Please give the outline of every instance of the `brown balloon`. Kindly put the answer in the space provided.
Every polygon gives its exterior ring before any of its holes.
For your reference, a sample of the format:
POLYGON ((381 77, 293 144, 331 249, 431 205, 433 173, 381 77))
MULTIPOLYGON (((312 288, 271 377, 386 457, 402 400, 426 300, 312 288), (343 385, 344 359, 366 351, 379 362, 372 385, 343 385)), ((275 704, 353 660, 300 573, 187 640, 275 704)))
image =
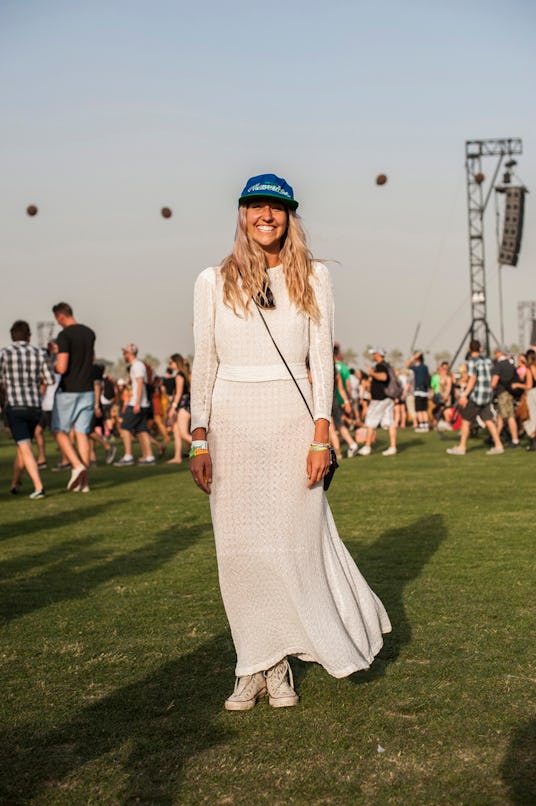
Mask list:
POLYGON ((387 183, 387 176, 384 174, 379 174, 376 178, 376 184, 381 186, 387 183))
POLYGON ((167 207, 163 207, 161 210, 161 215, 166 219, 171 217, 172 215, 172 211, 171 209, 167 207))
POLYGON ((474 175, 474 180, 477 184, 481 184, 483 183, 485 179, 485 175, 482 173, 478 173, 474 175))
POLYGON ((34 216, 38 213, 38 209, 37 206, 33 205, 29 205, 26 210, 27 214, 28 215, 33 217, 34 216))

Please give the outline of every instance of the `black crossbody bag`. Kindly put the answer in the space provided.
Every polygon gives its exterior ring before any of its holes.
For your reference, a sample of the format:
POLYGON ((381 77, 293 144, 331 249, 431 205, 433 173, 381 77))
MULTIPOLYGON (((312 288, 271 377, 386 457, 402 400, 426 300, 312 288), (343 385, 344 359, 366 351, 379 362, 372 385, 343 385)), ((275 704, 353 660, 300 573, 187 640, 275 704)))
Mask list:
MULTIPOLYGON (((314 418, 306 399, 290 368, 279 348, 262 313, 261 309, 256 300, 253 299, 260 316, 269 335, 278 353, 303 400, 311 418, 314 424, 314 418)), ((338 465, 337 458, 334 449, 330 445, 330 466, 323 480, 323 487, 326 492, 330 485, 338 465)))

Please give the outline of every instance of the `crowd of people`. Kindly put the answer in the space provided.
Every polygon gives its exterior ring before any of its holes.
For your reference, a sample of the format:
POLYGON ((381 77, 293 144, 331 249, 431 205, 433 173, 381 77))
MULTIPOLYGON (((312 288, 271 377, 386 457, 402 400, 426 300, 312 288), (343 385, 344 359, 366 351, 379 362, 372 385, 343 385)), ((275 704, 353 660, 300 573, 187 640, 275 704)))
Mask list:
MULTIPOLYGON (((12 344, 0 352, 1 401, 4 425, 10 429, 18 447, 10 493, 20 494, 22 473, 25 468, 35 485, 31 498, 45 497, 40 470, 71 471, 69 490, 89 492, 88 471, 97 464, 97 447, 102 448, 104 462, 119 467, 156 464, 157 457, 171 464, 182 464, 192 442, 190 431, 190 363, 179 353, 171 354, 164 374, 157 375, 138 355, 138 347, 130 342, 122 351, 127 371, 124 377, 112 378, 104 366, 93 361, 94 333, 74 319, 70 306, 62 302, 54 314, 63 332, 43 350, 30 345, 31 332, 27 323, 19 319, 11 330, 12 344), (59 450, 59 461, 49 461, 51 441, 59 450), (138 441, 141 457, 134 459, 134 442, 138 441), (121 458, 116 458, 119 445, 124 449, 121 458), (35 442, 35 468, 31 443, 35 442), (25 389, 21 374, 30 385, 25 389), (75 404, 67 399, 75 394, 75 404), (66 343, 65 331, 72 340, 66 343)), ((517 449, 525 435, 527 451, 536 451, 536 346, 513 357, 506 347, 496 347, 493 362, 482 355, 480 343, 472 341, 465 361, 454 373, 446 360, 430 371, 422 352, 416 351, 401 368, 390 367, 383 347, 374 347, 369 351, 371 367, 361 369, 347 366, 339 343, 334 346, 334 394, 329 435, 338 458, 370 455, 375 447, 377 428, 386 429, 389 441, 382 451, 384 456, 396 456, 398 429, 412 428, 421 434, 431 430, 460 432, 460 444, 447 449, 450 455, 465 455, 468 437, 480 427, 489 429, 490 439, 489 455, 502 453, 506 445, 517 449)))
POLYGON ((114 379, 107 374, 106 367, 94 361, 95 334, 90 328, 77 322, 70 305, 61 301, 52 309, 62 331, 45 349, 32 346, 30 327, 26 321, 17 319, 10 331, 12 343, 0 351, 0 398, 3 422, 10 432, 17 446, 10 491, 13 496, 21 493, 23 470, 27 472, 34 486, 29 498, 36 500, 46 497, 41 471, 70 471, 67 490, 85 493, 90 491, 89 472, 97 463, 97 446, 102 447, 105 463, 119 467, 156 464, 156 458, 165 459, 168 445, 173 442, 173 452, 167 459, 170 464, 181 464, 190 444, 190 365, 178 352, 171 355, 165 373, 157 377, 149 365, 138 357, 138 347, 131 342, 121 350, 127 370, 125 378, 114 379), (59 460, 50 462, 51 439, 59 451, 59 460), (135 461, 133 444, 138 441, 141 456, 135 461), (123 455, 114 462, 119 444, 123 447, 123 455))
POLYGON ((526 450, 536 451, 536 346, 532 345, 527 351, 516 356, 511 355, 506 347, 496 347, 493 361, 482 354, 482 345, 476 340, 471 340, 465 362, 454 372, 447 361, 443 361, 431 372, 421 351, 417 351, 406 361, 403 369, 396 369, 387 362, 385 348, 375 347, 369 351, 372 367, 366 370, 351 368, 345 362, 339 345, 335 343, 335 389, 330 437, 339 458, 343 456, 344 443, 347 457, 371 455, 378 427, 387 429, 390 444, 382 451, 384 456, 397 455, 397 429, 413 428, 415 432, 424 433, 431 430, 460 432, 460 444, 446 450, 450 455, 465 455, 469 435, 484 427, 489 431, 491 444, 487 453, 491 455, 502 454, 506 446, 519 449, 523 437, 527 438, 526 450))

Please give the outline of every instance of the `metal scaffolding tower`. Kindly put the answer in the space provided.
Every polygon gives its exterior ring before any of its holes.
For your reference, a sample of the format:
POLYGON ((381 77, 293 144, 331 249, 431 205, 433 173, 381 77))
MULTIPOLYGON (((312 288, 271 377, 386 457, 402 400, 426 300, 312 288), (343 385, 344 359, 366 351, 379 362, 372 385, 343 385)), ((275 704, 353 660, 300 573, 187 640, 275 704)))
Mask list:
POLYGON ((487 305, 484 234, 484 214, 502 163, 504 158, 522 154, 522 140, 518 138, 506 138, 502 139, 470 140, 465 142, 465 159, 467 191, 469 251, 471 302, 471 323, 453 359, 454 363, 467 339, 478 339, 489 355, 490 348, 490 329, 487 318, 487 305), (486 157, 498 157, 494 173, 490 181, 486 196, 484 196, 485 175, 482 171, 482 160, 486 157))
POLYGON ((53 337, 54 330, 57 324, 53 321, 37 321, 37 340, 38 346, 42 348, 46 348, 47 344, 53 337))

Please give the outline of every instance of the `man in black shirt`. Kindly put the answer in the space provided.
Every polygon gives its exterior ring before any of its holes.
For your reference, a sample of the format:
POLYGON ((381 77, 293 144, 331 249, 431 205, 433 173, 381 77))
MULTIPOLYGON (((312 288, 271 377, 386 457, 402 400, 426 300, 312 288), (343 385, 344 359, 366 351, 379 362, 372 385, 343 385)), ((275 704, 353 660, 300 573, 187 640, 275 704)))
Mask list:
POLYGON ((514 411, 514 399, 511 393, 511 384, 518 380, 515 367, 511 362, 508 357, 506 348, 497 347, 495 351, 495 361, 493 365, 491 384, 495 394, 498 412, 497 421, 497 425, 498 435, 502 432, 504 421, 507 422, 510 433, 512 447, 519 447, 518 429, 514 411))
POLYGON ((89 437, 95 406, 92 368, 94 356, 95 333, 89 328, 77 322, 74 318, 72 308, 66 302, 60 302, 52 307, 57 322, 63 329, 57 337, 58 351, 56 362, 56 372, 63 375, 55 398, 52 419, 52 429, 56 434, 57 442, 73 468, 67 489, 88 492, 87 469, 90 463, 90 450, 89 437), (69 435, 71 428, 75 430, 78 454, 70 442, 69 435))
POLYGON ((397 454, 396 440, 397 430, 394 421, 394 400, 388 397, 385 391, 389 381, 389 368, 385 360, 385 349, 376 347, 368 352, 376 363, 374 368, 368 371, 372 379, 371 384, 371 401, 368 408, 365 420, 365 425, 367 432, 365 444, 357 453, 362 456, 368 456, 371 452, 371 446, 375 431, 380 426, 389 430, 390 446, 381 453, 385 456, 392 456, 397 454))

